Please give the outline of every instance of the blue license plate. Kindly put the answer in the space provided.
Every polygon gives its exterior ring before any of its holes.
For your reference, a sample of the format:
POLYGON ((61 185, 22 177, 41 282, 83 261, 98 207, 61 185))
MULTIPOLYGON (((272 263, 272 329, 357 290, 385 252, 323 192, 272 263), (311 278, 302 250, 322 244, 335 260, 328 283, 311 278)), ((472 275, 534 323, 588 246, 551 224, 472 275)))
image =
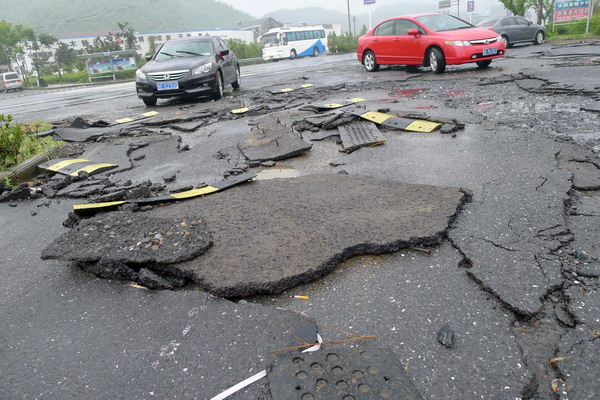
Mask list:
POLYGON ((497 48, 495 47, 491 48, 489 48, 483 49, 483 56, 488 56, 497 54, 497 48))
POLYGON ((179 89, 178 82, 167 82, 163 83, 157 83, 157 90, 161 91, 162 90, 174 90, 179 89))

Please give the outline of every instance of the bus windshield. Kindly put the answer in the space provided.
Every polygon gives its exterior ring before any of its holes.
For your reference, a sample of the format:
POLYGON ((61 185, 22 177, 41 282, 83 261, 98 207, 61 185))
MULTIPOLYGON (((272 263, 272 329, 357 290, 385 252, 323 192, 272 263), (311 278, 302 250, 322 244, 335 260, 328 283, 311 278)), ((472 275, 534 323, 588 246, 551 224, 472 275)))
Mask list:
POLYGON ((278 45, 277 33, 273 33, 269 34, 266 34, 262 36, 263 47, 266 48, 276 46, 278 45))

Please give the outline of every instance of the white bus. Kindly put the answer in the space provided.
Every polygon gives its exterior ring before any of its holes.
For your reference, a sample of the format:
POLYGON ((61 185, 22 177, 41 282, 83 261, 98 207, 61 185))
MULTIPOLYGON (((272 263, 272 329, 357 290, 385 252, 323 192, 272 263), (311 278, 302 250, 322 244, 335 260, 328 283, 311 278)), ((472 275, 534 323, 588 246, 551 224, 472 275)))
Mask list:
POLYGON ((262 52, 264 60, 294 59, 298 57, 309 56, 315 57, 328 51, 327 46, 327 35, 325 29, 321 26, 307 26, 305 27, 293 27, 275 28, 270 30, 259 38, 263 46, 262 52))

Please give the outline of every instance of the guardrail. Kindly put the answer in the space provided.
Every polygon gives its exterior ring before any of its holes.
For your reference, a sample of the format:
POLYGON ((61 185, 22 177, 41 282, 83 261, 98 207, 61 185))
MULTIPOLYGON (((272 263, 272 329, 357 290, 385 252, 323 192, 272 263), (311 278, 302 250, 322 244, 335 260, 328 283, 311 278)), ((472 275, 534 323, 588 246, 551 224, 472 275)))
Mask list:
POLYGON ((248 65, 264 63, 265 62, 262 57, 256 57, 258 58, 240 59, 239 58, 238 63, 241 65, 248 65))

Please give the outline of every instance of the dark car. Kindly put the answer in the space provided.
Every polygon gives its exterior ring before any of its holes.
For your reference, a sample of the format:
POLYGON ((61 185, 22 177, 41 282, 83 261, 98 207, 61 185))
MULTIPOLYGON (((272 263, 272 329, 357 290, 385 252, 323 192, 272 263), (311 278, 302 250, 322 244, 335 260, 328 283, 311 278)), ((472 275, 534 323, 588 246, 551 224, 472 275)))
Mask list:
POLYGON ((235 90, 241 86, 241 79, 238 61, 234 53, 221 38, 206 36, 201 37, 170 41, 163 44, 153 56, 148 58, 148 63, 136 71, 136 88, 138 96, 147 105, 155 105, 158 98, 213 96, 215 100, 223 97, 224 87, 230 84, 235 90))
POLYGON ((501 35, 505 43, 506 47, 512 47, 514 44, 531 42, 536 45, 542 44, 547 36, 547 32, 545 27, 531 22, 524 18, 517 16, 509 16, 507 17, 493 18, 485 20, 477 24, 478 27, 491 30, 501 35))

